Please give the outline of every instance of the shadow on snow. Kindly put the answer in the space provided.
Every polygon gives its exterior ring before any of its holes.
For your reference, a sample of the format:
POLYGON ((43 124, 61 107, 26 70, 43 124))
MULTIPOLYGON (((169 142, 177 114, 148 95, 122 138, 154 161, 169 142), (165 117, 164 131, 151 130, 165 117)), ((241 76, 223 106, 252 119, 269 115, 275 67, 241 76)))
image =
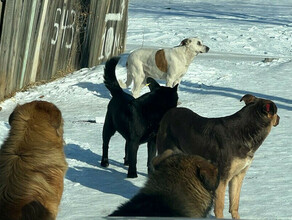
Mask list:
POLYGON ((218 95, 226 97, 230 97, 239 100, 241 99, 243 95, 247 94, 251 94, 257 96, 257 97, 272 100, 276 104, 278 108, 285 109, 291 111, 292 111, 292 100, 290 99, 286 99, 281 97, 268 95, 263 94, 246 90, 240 90, 228 87, 213 86, 209 86, 202 84, 194 83, 187 81, 182 81, 180 85, 179 90, 184 92, 211 95, 218 95))
MULTIPOLYGON (((66 158, 70 159, 74 159, 88 164, 97 168, 79 166, 69 167, 69 168, 66 174, 67 179, 73 182, 77 182, 84 186, 100 191, 104 193, 115 194, 122 196, 129 199, 139 190, 139 188, 126 179, 126 172, 121 172, 109 167, 112 165, 120 167, 126 170, 128 169, 121 163, 110 159, 110 166, 107 168, 100 167, 101 156, 96 154, 89 149, 84 149, 77 145, 73 144, 67 144, 65 147, 66 158)), ((146 174, 142 173, 137 174, 146 176, 146 174)))

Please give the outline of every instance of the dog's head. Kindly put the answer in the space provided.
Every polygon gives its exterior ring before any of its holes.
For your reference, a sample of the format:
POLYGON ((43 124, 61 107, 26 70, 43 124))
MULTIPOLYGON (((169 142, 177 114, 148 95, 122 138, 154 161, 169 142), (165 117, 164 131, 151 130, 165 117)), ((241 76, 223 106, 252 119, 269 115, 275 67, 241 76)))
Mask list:
POLYGON ((209 47, 205 45, 203 45, 202 41, 200 39, 196 38, 188 38, 184 39, 181 43, 180 46, 184 46, 188 48, 193 52, 198 53, 196 54, 201 53, 207 53, 209 51, 209 47))
POLYGON ((44 101, 34 101, 21 105, 17 105, 14 110, 9 117, 9 123, 11 126, 13 128, 25 123, 32 123, 34 127, 40 125, 44 126, 51 127, 56 130, 57 134, 57 136, 62 137, 63 135, 63 119, 60 111, 54 104, 44 101))
POLYGON ((150 89, 150 93, 146 93, 145 95, 149 94, 150 95, 153 97, 153 104, 161 106, 162 109, 169 109, 177 106, 178 96, 177 92, 178 86, 178 84, 173 87, 173 88, 162 86, 159 85, 153 78, 149 77, 147 79, 147 83, 150 89))
POLYGON ((246 107, 252 109, 250 110, 255 112, 263 118, 264 120, 265 121, 270 124, 270 128, 273 126, 277 126, 279 123, 280 118, 277 113, 277 107, 275 103, 270 100, 258 98, 252 95, 248 94, 247 94, 243 96, 240 101, 244 101, 246 105, 246 107))
POLYGON ((193 160, 196 162, 193 164, 196 164, 196 169, 197 175, 207 190, 215 191, 219 183, 220 173, 219 175, 218 167, 213 164, 209 161, 197 155, 193 155, 193 160))
POLYGON ((155 157, 152 161, 152 163, 156 170, 164 170, 165 166, 175 171, 175 169, 179 169, 179 172, 185 173, 183 170, 187 170, 189 166, 192 170, 192 172, 207 190, 215 191, 219 183, 220 174, 219 173, 218 167, 209 161, 202 157, 197 155, 188 155, 178 151, 174 151, 170 149, 168 149, 161 154, 155 157))

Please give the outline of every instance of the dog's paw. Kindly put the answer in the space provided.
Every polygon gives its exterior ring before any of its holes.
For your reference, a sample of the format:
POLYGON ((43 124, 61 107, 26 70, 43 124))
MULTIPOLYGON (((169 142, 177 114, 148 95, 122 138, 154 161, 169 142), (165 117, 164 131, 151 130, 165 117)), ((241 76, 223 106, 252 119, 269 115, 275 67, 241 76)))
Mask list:
POLYGON ((104 167, 108 167, 109 166, 109 162, 108 159, 103 159, 101 162, 101 166, 104 167))
POLYGON ((137 178, 137 176, 138 178, 137 173, 128 173, 127 176, 127 178, 137 178))

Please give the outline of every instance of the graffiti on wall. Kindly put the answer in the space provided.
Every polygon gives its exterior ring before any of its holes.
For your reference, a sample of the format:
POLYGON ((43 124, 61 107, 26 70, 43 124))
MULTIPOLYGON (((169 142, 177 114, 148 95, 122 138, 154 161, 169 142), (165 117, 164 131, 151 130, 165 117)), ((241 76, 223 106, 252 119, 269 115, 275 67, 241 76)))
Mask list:
POLYGON ((57 41, 60 40, 61 47, 62 49, 65 45, 65 48, 70 49, 72 46, 75 30, 75 24, 76 14, 75 10, 71 9, 72 10, 57 8, 55 15, 54 23, 55 33, 53 37, 51 39, 51 43, 52 45, 56 45, 57 41), (67 40, 65 42, 65 35, 67 40))
MULTIPOLYGON (((103 42, 100 57, 99 55, 99 60, 101 60, 105 58, 107 58, 111 55, 113 48, 114 48, 118 47, 120 40, 120 35, 115 35, 114 31, 114 27, 107 27, 107 29, 104 33, 102 37, 103 42)), ((120 11, 117 13, 107 13, 105 17, 105 22, 107 25, 107 22, 111 21, 115 21, 117 22, 122 21, 124 13, 125 5, 125 1, 123 0, 121 4, 120 11)))

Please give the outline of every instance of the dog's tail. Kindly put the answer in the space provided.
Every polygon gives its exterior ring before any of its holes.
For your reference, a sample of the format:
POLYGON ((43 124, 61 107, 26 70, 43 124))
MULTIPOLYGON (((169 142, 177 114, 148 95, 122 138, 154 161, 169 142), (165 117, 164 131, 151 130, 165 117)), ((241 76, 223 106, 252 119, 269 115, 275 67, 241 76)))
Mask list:
POLYGON ((104 83, 106 87, 110 92, 113 97, 118 94, 123 93, 123 91, 119 84, 116 77, 115 70, 116 66, 119 61, 120 57, 113 57, 106 62, 104 72, 104 83))
POLYGON ((40 220, 38 219, 47 220, 53 220, 55 219, 53 215, 49 211, 46 207, 43 206, 40 202, 36 201, 32 201, 24 206, 22 209, 22 218, 20 219, 27 220, 40 220))

